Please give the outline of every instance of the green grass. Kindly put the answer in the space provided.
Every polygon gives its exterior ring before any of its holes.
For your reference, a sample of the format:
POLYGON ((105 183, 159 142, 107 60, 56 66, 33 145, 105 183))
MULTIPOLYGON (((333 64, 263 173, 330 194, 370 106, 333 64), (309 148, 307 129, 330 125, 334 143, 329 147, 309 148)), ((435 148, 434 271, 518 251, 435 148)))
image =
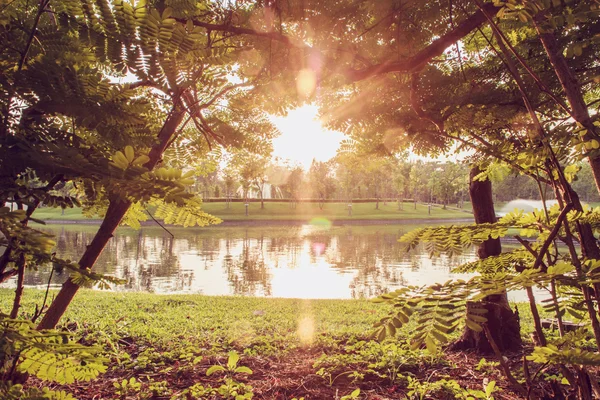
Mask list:
MULTIPOLYGON (((325 300, 193 295, 161 295, 145 293, 124 293, 88 290, 82 289, 78 293, 61 321, 63 326, 74 325, 94 336, 94 341, 98 340, 97 335, 109 337, 128 337, 163 349, 181 341, 208 350, 221 351, 231 348, 237 348, 254 354, 275 355, 300 347, 305 342, 321 347, 336 346, 331 341, 367 338, 373 331, 373 324, 386 314, 388 306, 373 303, 367 300, 325 300)), ((24 294, 21 311, 28 317, 43 300, 44 290, 28 289, 24 294)), ((534 330, 527 303, 517 303, 521 314, 522 332, 527 333, 534 330)), ((10 289, 0 289, 0 313, 10 313, 14 291, 10 289)))
MULTIPOLYGON (((358 220, 363 219, 374 220, 397 219, 436 219, 469 218, 471 214, 454 210, 444 210, 439 207, 432 207, 430 215, 427 206, 419 204, 415 210, 413 203, 405 203, 403 210, 398 210, 397 203, 379 204, 379 210, 374 203, 354 203, 352 207, 352 216, 348 216, 348 206, 344 203, 326 203, 321 211, 317 203, 298 203, 296 208, 291 208, 289 203, 279 202, 271 202, 265 203, 265 208, 261 209, 260 201, 249 203, 249 216, 246 216, 244 203, 231 203, 229 208, 223 203, 203 203, 203 210, 224 220, 301 220, 306 221, 316 218, 324 218, 330 220, 358 220)), ((35 211, 33 217, 42 220, 82 220, 87 218, 82 215, 80 208, 66 209, 63 214, 61 209, 42 208, 35 211)))
MULTIPOLYGON (((174 343, 185 343, 211 351, 218 352, 228 348, 236 348, 247 352, 268 355, 278 354, 301 346, 303 340, 324 345, 331 339, 353 336, 364 337, 369 333, 373 323, 384 315, 386 308, 364 300, 314 300, 244 297, 233 297, 190 295, 159 295, 144 293, 124 293, 80 290, 62 320, 63 325, 75 324, 98 340, 97 335, 113 338, 120 337, 129 337, 137 341, 166 349, 174 343), (298 330, 302 324, 303 333, 299 335, 298 330)), ((44 292, 40 290, 26 290, 22 311, 30 314, 35 308, 35 304, 41 304, 44 292)), ((0 312, 9 313, 14 290, 0 289, 0 312)))
POLYGON ((67 208, 63 210, 59 208, 55 208, 43 207, 44 208, 39 208, 33 213, 32 217, 37 219, 44 220, 82 220, 87 218, 82 214, 82 210, 79 208, 67 208))
POLYGON ((226 203, 206 203, 202 206, 207 212, 226 220, 261 219, 267 219, 284 220, 288 219, 299 220, 309 220, 313 218, 324 218, 332 220, 369 219, 417 219, 440 218, 467 218, 471 215, 465 213, 433 207, 429 215, 427 206, 418 204, 416 210, 413 204, 405 203, 402 211, 398 209, 397 203, 379 204, 379 210, 374 203, 353 203, 352 208, 352 216, 348 216, 348 208, 346 203, 326 203, 321 211, 317 203, 298 203, 296 208, 291 208, 289 203, 265 203, 265 208, 261 210, 260 203, 255 203, 249 203, 249 216, 245 217, 244 203, 231 203, 231 208, 226 208, 226 203))
MULTIPOLYGON (((213 297, 198 295, 162 295, 142 293, 123 293, 80 290, 57 328, 73 333, 76 341, 99 346, 109 365, 109 373, 89 383, 77 383, 66 388, 80 398, 90 398, 89 393, 105 398, 119 398, 113 383, 134 377, 142 384, 142 391, 148 395, 153 382, 164 381, 171 393, 179 393, 197 382, 216 389, 223 382, 221 378, 206 377, 206 372, 211 365, 225 365, 227 355, 232 349, 242 354, 241 365, 248 366, 255 372, 251 377, 234 377, 248 383, 259 393, 258 398, 281 398, 271 391, 274 386, 289 394, 286 398, 338 398, 336 392, 349 394, 362 384, 371 389, 371 381, 377 382, 377 395, 392 394, 400 396, 407 383, 406 375, 415 376, 425 382, 438 372, 452 368, 469 368, 479 375, 473 380, 479 385, 483 378, 499 380, 496 369, 477 371, 473 369, 481 357, 465 355, 464 365, 456 366, 457 357, 447 358, 443 351, 431 355, 423 349, 410 349, 407 339, 415 325, 414 320, 397 330, 396 338, 380 343, 372 340, 373 324, 386 314, 390 306, 362 300, 315 300, 239 297, 213 297), (308 388, 302 385, 309 376, 311 380, 308 388), (278 379, 285 379, 291 389, 278 379)), ((28 317, 42 301, 44 291, 27 289, 22 304, 22 316, 28 317)), ((533 325, 527 303, 519 303, 523 339, 528 342, 533 325)), ((0 313, 9 312, 14 294, 13 290, 0 289, 0 313)), ((460 383, 465 387, 474 385, 469 379, 460 383)), ((508 398, 519 398, 506 391, 508 398)), ((451 336, 457 338, 460 329, 451 336)))

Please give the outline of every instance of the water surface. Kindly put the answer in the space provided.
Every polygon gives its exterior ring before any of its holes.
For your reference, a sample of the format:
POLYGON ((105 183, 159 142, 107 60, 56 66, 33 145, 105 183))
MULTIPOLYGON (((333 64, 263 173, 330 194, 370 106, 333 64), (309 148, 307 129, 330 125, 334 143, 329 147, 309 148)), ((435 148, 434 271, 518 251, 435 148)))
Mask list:
MULTIPOLYGON (((126 279, 126 284, 113 287, 118 291, 141 291, 161 293, 199 293, 209 295, 238 295, 301 298, 350 298, 371 297, 407 285, 423 285, 468 276, 449 273, 452 267, 475 258, 473 250, 457 257, 442 257, 430 259, 423 249, 406 253, 398 240, 401 235, 415 228, 413 225, 363 226, 336 226, 328 227, 304 225, 284 227, 217 227, 188 229, 170 228, 174 237, 159 227, 144 227, 138 231, 127 228, 119 228, 100 257, 94 270, 126 279)), ((66 225, 41 228, 56 235, 57 253, 61 258, 77 260, 97 230, 97 226, 81 225, 66 225)), ((28 273, 24 282, 29 286, 46 287, 52 267, 47 266, 28 273)), ((57 287, 67 278, 66 273, 54 272, 51 282, 51 287, 57 287)))

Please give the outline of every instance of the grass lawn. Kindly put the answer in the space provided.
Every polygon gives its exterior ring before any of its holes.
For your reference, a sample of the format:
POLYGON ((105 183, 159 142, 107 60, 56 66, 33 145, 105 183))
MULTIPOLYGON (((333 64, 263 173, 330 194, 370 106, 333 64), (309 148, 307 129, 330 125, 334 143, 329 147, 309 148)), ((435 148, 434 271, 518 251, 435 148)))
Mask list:
POLYGON ((43 207, 44 208, 39 208, 33 213, 32 217, 37 219, 44 220, 79 220, 86 219, 86 217, 82 215, 82 212, 80 208, 67 208, 63 210, 59 208, 55 208, 43 207))
MULTIPOLYGON (((354 203, 352 207, 352 216, 348 216, 348 208, 346 203, 326 203, 321 211, 317 203, 298 203, 295 208, 291 208, 289 203, 279 202, 271 202, 265 203, 265 208, 261 209, 260 202, 249 202, 249 216, 246 216, 244 203, 231 203, 229 209, 225 203, 203 203, 203 210, 224 220, 309 220, 313 218, 325 218, 331 220, 355 220, 366 219, 371 220, 394 219, 435 219, 458 218, 470 218, 471 214, 454 210, 444 210, 439 207, 432 207, 430 215, 427 206, 418 204, 415 210, 413 203, 404 203, 403 210, 398 210, 397 203, 389 203, 385 206, 381 201, 377 210, 375 203, 354 203)), ((34 218, 45 220, 79 220, 87 218, 81 214, 81 210, 76 208, 63 210, 48 208, 40 208, 33 213, 34 218)))
MULTIPOLYGON (((445 353, 429 354, 425 349, 411 349, 406 340, 411 324, 399 329, 396 338, 379 343, 370 339, 374 323, 385 314, 388 306, 375 304, 364 300, 325 300, 273 299, 242 297, 212 297, 197 295, 160 295, 140 293, 121 293, 80 290, 63 319, 60 328, 73 332, 76 340, 101 347, 103 356, 108 360, 108 371, 95 380, 68 385, 52 385, 56 389, 65 389, 80 399, 105 398, 217 399, 229 398, 222 394, 215 396, 209 392, 222 390, 228 376, 242 393, 253 393, 255 399, 339 399, 360 388, 360 399, 405 399, 410 390, 408 377, 423 383, 443 379, 456 381, 463 389, 481 389, 481 381, 496 380, 501 399, 520 399, 510 389, 496 367, 475 368, 482 356, 466 353, 445 353), (250 367, 252 375, 234 373, 205 375, 212 365, 226 365, 230 350, 242 355, 238 365, 250 367), (115 384, 132 378, 141 385, 125 396, 115 384)), ((22 309, 24 314, 31 313, 42 300, 43 290, 26 290, 22 309)), ((533 328, 526 305, 519 304, 523 337, 527 338, 533 328)), ((10 311, 13 290, 0 289, 0 312, 10 311)), ((427 398, 449 399, 444 388, 432 389, 427 398)), ((510 364, 519 367, 521 359, 519 354, 510 357, 510 364)), ((33 384, 42 387, 44 382, 33 380, 33 384)))
POLYGON ((452 210, 445 210, 433 206, 429 215, 428 206, 417 204, 416 210, 413 203, 403 203, 403 210, 398 210, 397 203, 379 203, 379 209, 376 209, 376 203, 352 203, 352 216, 348 216, 348 208, 346 203, 326 203, 321 211, 317 203, 298 203, 295 208, 291 208, 289 203, 265 203, 265 208, 261 209, 260 202, 249 203, 249 216, 246 218, 244 203, 231 203, 231 208, 226 208, 226 203, 206 203, 202 206, 207 212, 226 220, 261 219, 290 219, 309 220, 313 218, 326 218, 332 220, 370 219, 417 219, 440 218, 469 218, 470 214, 452 210))

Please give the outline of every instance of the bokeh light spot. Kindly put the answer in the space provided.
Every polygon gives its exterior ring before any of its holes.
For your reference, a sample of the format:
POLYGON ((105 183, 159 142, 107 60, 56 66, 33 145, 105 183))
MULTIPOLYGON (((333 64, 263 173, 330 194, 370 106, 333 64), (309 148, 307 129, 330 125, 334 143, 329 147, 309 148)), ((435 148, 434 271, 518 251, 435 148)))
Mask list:
POLYGON ((310 220, 309 224, 313 226, 327 229, 331 228, 332 224, 331 221, 326 218, 321 217, 317 217, 310 220))
POLYGON ((316 83, 317 79, 316 74, 312 69, 305 68, 300 70, 297 76, 296 83, 298 93, 300 97, 305 98, 309 98, 314 92, 316 87, 316 83))
POLYGON ((303 346, 307 346, 311 344, 314 340, 315 326, 314 319, 309 315, 305 315, 299 319, 298 324, 297 333, 301 343, 303 346))

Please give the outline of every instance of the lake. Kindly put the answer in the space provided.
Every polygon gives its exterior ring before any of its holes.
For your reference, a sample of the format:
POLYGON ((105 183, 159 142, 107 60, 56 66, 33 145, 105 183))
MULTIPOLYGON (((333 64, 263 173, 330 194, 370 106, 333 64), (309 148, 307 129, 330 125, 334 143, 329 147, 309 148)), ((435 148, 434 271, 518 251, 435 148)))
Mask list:
MULTIPOLYGON (((143 227, 138 231, 128 228, 119 228, 103 253, 94 269, 98 272, 113 275, 126 280, 126 284, 113 287, 118 291, 142 291, 160 293, 199 293, 207 295, 237 295, 300 298, 353 298, 372 297, 406 285, 424 285, 466 276, 449 272, 452 267, 475 258, 474 250, 460 256, 431 258, 422 250, 406 253, 398 239, 405 233, 417 227, 413 225, 329 226, 300 225, 296 226, 257 226, 194 228, 168 228, 174 237, 159 227, 143 227)), ((56 235, 57 255, 66 259, 77 260, 97 229, 94 225, 64 225, 60 226, 45 226, 41 229, 56 235)), ((52 268, 48 266, 28 271, 25 281, 26 286, 45 288, 52 268)), ((50 286, 57 287, 68 277, 66 272, 54 272, 50 286)), ((14 279, 3 286, 14 286, 14 279)))

